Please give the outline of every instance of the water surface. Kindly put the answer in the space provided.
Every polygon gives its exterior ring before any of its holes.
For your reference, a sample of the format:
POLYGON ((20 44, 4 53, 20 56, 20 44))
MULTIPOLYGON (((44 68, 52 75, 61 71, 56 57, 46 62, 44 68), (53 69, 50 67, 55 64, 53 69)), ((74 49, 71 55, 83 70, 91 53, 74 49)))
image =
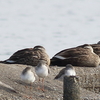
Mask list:
POLYGON ((66 48, 77 46, 81 44, 88 43, 97 43, 100 39, 100 1, 98 0, 48 0, 19 0, 21 1, 15 0, 0 0, 0 48, 1 46, 0 53, 0 60, 3 60, 8 58, 16 51, 20 49, 31 47, 33 47, 36 45, 41 45, 45 47, 50 57, 51 57, 56 53, 66 48))

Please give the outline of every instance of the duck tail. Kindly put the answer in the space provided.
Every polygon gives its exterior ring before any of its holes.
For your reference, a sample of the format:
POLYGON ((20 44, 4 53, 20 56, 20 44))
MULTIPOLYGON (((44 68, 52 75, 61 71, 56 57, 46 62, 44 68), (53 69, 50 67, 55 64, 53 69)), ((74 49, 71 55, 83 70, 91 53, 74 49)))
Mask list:
POLYGON ((9 64, 14 64, 15 62, 16 61, 8 60, 3 60, 5 61, 0 61, 0 63, 9 64))
POLYGON ((6 61, 0 61, 0 63, 6 63, 6 61))
POLYGON ((3 61, 0 61, 1 64, 3 61))
POLYGON ((50 59, 50 66, 53 66, 57 64, 55 62, 57 61, 53 59, 50 59))
POLYGON ((54 59, 51 59, 50 64, 50 66, 62 66, 63 65, 62 60, 56 58, 52 58, 54 59))

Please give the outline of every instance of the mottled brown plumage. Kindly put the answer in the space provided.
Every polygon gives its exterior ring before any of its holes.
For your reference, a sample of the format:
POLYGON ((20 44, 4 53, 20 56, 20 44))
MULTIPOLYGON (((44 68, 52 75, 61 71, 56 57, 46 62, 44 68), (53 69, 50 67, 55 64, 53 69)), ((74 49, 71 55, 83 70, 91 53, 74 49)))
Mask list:
POLYGON ((98 55, 93 52, 93 48, 89 45, 85 45, 83 46, 77 47, 64 50, 62 50, 62 51, 58 53, 54 56, 53 57, 51 60, 51 65, 66 66, 67 64, 71 64, 75 66, 91 67, 95 67, 99 65, 100 63, 100 59, 98 55))
POLYGON ((96 44, 86 44, 78 46, 79 47, 85 47, 83 46, 88 45, 92 46, 94 53, 96 53, 100 58, 100 41, 96 44))
POLYGON ((10 58, 4 61, 2 61, 3 63, 18 64, 24 64, 28 65, 35 66, 39 63, 40 60, 42 60, 46 61, 46 64, 49 65, 50 65, 50 60, 49 56, 46 52, 44 47, 40 46, 36 46, 33 48, 28 48, 20 50, 19 50, 13 54, 10 58))

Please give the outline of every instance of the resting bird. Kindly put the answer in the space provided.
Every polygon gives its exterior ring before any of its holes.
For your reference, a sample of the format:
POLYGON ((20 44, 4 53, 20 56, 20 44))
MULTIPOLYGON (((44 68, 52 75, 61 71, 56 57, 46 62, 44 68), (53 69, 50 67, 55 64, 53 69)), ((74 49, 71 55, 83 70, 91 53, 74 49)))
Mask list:
POLYGON ((1 61, 1 63, 16 64, 24 64, 28 65, 35 66, 38 64, 39 60, 45 60, 47 65, 50 65, 50 60, 49 56, 46 52, 45 48, 42 46, 38 46, 40 45, 36 46, 33 48, 28 48, 20 50, 19 50, 13 54, 10 58, 4 61, 1 61))
MULTIPOLYGON (((32 87, 32 83, 36 80, 35 79, 34 73, 31 71, 31 67, 26 67, 22 72, 20 78, 21 76, 21 80, 25 82, 30 84, 32 87)), ((27 87, 26 85, 25 87, 27 87)), ((30 88, 31 90, 31 87, 30 88)))
POLYGON ((42 79, 42 88, 38 87, 38 89, 42 89, 40 90, 44 91, 44 81, 45 77, 47 77, 50 72, 49 66, 48 66, 44 60, 40 60, 40 61, 36 67, 35 66, 35 71, 38 77, 39 77, 39 83, 41 80, 40 79, 42 79))
POLYGON ((59 79, 57 80, 63 81, 64 77, 65 76, 69 77, 70 76, 76 76, 76 73, 74 68, 71 64, 67 64, 66 67, 67 68, 62 69, 57 75, 54 79, 59 79))
POLYGON ((98 55, 93 52, 93 48, 89 45, 84 45, 86 46, 80 47, 72 48, 64 50, 63 50, 52 57, 51 61, 51 65, 64 66, 66 66, 68 64, 72 64, 74 66, 89 67, 95 67, 99 66, 100 62, 100 59, 98 55))
POLYGON ((76 47, 85 47, 83 46, 88 45, 92 46, 94 53, 96 53, 100 58, 100 41, 96 44, 86 44, 78 46, 76 47))
POLYGON ((35 78, 34 74, 31 70, 31 67, 27 67, 22 71, 21 76, 21 80, 27 83, 30 83, 31 86, 32 84, 35 80, 35 78))

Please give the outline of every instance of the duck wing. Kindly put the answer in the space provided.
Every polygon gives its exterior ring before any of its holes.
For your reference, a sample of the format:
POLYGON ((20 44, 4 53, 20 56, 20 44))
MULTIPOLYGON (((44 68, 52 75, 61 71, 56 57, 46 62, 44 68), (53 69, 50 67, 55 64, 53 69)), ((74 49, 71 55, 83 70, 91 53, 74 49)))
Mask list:
POLYGON ((27 48, 25 49, 19 50, 12 55, 8 60, 12 60, 16 61, 27 56, 32 54, 32 49, 31 48, 27 48))

